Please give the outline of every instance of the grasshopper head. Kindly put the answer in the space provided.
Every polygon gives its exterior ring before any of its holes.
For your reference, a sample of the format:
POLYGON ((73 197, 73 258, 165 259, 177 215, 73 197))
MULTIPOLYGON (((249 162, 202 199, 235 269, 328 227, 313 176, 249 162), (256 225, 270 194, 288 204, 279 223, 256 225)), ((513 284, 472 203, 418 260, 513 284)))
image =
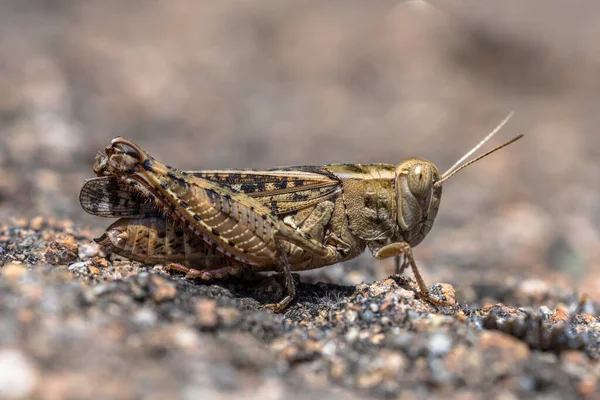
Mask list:
POLYGON ((442 191, 442 184, 451 177, 460 171, 478 161, 520 139, 524 135, 520 135, 472 160, 464 163, 463 162, 483 145, 501 129, 511 117, 512 111, 501 123, 478 144, 457 161, 452 167, 442 174, 433 163, 419 158, 409 158, 396 167, 395 180, 397 204, 397 221, 401 236, 413 247, 422 241, 425 236, 430 231, 439 208, 442 191))
POLYGON ((426 160, 418 158, 411 158, 404 161, 396 167, 395 181, 397 204, 397 223, 406 241, 412 246, 418 244, 429 231, 437 214, 441 198, 442 187, 434 185, 442 178, 438 168, 432 163, 426 160))

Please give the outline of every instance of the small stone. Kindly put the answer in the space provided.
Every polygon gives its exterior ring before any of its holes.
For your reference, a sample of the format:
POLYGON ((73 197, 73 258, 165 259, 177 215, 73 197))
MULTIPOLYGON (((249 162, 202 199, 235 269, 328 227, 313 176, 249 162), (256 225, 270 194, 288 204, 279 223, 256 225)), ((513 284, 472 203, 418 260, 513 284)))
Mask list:
POLYGON ((577 389, 580 395, 586 398, 592 394, 597 392, 597 379, 591 375, 587 375, 583 377, 577 385, 577 389))
POLYGON ((2 275, 10 281, 15 281, 27 272, 24 264, 17 262, 12 262, 2 267, 2 275))
POLYGON ((285 360, 286 359, 288 362, 292 362, 298 360, 298 355, 300 352, 300 350, 296 344, 288 344, 282 348, 281 353, 281 354, 285 360))
POLYGON ((347 341, 349 342, 353 342, 357 340, 359 336, 360 332, 359 328, 353 327, 349 329, 345 336, 347 341))
POLYGON ((568 321, 569 317, 569 315, 567 311, 563 308, 559 306, 558 306, 555 311, 551 316, 549 319, 549 321, 555 324, 560 322, 564 322, 568 321))
POLYGON ((374 335, 371 339, 370 338, 371 342, 377 345, 381 344, 384 340, 385 339, 385 335, 381 333, 374 335))
POLYGON ((540 314, 541 314, 546 317, 550 317, 553 313, 546 305, 542 305, 539 309, 540 314))
POLYGON ((358 313, 356 311, 352 310, 348 310, 345 314, 345 318, 348 323, 352 324, 356 321, 358 317, 358 313))
POLYGON ((470 375, 472 368, 479 368, 482 356, 481 353, 472 348, 469 348, 464 345, 459 344, 451 349, 444 358, 444 364, 446 371, 452 374, 465 376, 466 375, 470 375))
POLYGON ((430 360, 429 365, 434 383, 441 386, 450 384, 452 380, 452 374, 447 370, 443 360, 439 358, 435 358, 430 360))
POLYGON ((544 295, 548 292, 548 284, 540 279, 528 279, 521 282, 519 286, 519 289, 522 294, 527 297, 538 300, 542 299, 544 295))
POLYGON ((43 227, 45 222, 43 217, 39 216, 37 216, 30 221, 29 227, 34 230, 38 231, 39 230, 43 227))
POLYGON ((413 291, 407 290, 403 288, 398 288, 395 292, 398 297, 398 298, 402 298, 408 300, 414 300, 415 296, 415 294, 413 291))
POLYGON ((88 244, 83 244, 79 246, 79 250, 78 254, 80 259, 92 258, 97 256, 99 252, 99 245, 96 243, 86 243, 88 244))
POLYGON ((183 328, 177 330, 173 335, 173 340, 176 345, 181 348, 190 350, 197 349, 200 343, 200 339, 198 333, 191 329, 186 327, 181 327, 183 328))
POLYGON ((370 310, 365 310, 361 315, 361 319, 366 322, 368 323, 372 322, 375 317, 375 314, 370 310))
POLYGON ((416 321, 420 319, 421 318, 421 314, 412 310, 409 310, 407 313, 408 319, 411 321, 416 321))
POLYGON ((527 344, 513 337, 498 331, 485 331, 481 333, 478 343, 479 347, 484 350, 493 350, 497 351, 498 355, 504 355, 515 361, 526 359, 530 352, 527 344))
POLYGON ((394 279, 390 278, 387 279, 382 282, 383 285, 385 285, 389 286, 396 285, 396 283, 394 279))
POLYGON ((505 305, 506 304, 500 303, 496 303, 498 304, 491 305, 487 305, 482 308, 483 313, 489 313, 493 310, 494 311, 502 314, 517 315, 519 314, 519 310, 513 307, 505 305))
POLYGON ((100 268, 104 268, 108 267, 109 264, 106 258, 96 256, 92 259, 92 263, 96 266, 100 268))
POLYGON ((240 313, 238 309, 231 307, 227 307, 223 308, 219 308, 216 310, 217 316, 221 324, 226 327, 230 327, 234 325, 239 319, 240 313))
POLYGON ((327 358, 334 356, 337 350, 337 346, 335 342, 333 341, 328 341, 323 344, 321 352, 324 357, 329 357, 327 358))
POLYGON ((584 323, 589 324, 593 323, 596 319, 597 318, 593 315, 589 314, 580 314, 579 317, 584 323))
POLYGON ((377 357, 382 363, 382 373, 386 379, 396 379, 405 371, 409 364, 409 362, 405 356, 400 353, 396 352, 391 352, 387 350, 382 350, 378 353, 377 357))
POLYGON ((561 353, 560 357, 563 365, 568 365, 570 364, 580 366, 584 366, 588 364, 588 360, 585 354, 579 351, 569 350, 570 351, 565 351, 561 353))
POLYGON ((455 290, 452 285, 445 283, 441 283, 437 285, 440 289, 445 299, 445 301, 451 304, 456 304, 455 290))
POLYGON ((99 268, 96 267, 91 265, 88 265, 88 270, 94 275, 98 275, 100 272, 99 268))
POLYGON ((88 267, 88 263, 84 261, 80 261, 82 262, 77 262, 69 265, 68 268, 69 271, 78 272, 83 272, 88 267))
POLYGON ((370 310, 374 313, 377 313, 379 310, 379 306, 375 303, 371 303, 369 306, 370 310))
POLYGON ((337 359, 331 364, 330 374, 333 379, 341 379, 347 374, 346 369, 347 371, 346 365, 345 363, 337 359))
POLYGON ((4 349, 0 351, 0 379, 0 398, 31 398, 36 387, 38 378, 38 374, 35 368, 32 364, 20 351, 13 349, 4 349))
POLYGON ((73 236, 67 235, 58 238, 54 241, 50 243, 46 251, 45 256, 47 262, 55 265, 72 263, 78 259, 78 245, 74 241, 73 236))
POLYGON ((146 328, 150 328, 154 326, 158 320, 157 316, 155 312, 148 308, 142 308, 136 312, 133 316, 133 322, 140 327, 146 328))
POLYGON ((392 279, 388 279, 388 280, 381 282, 376 282, 368 288, 371 295, 374 296, 378 296, 391 290, 391 288, 395 287, 397 286, 394 280, 392 279))
POLYGON ((448 334, 442 333, 434 333, 429 337, 428 344, 429 351, 432 356, 437 357, 445 354, 449 352, 452 346, 452 340, 448 334))
POLYGON ((366 389, 374 387, 380 384, 383 380, 383 376, 378 370, 373 372, 361 373, 357 375, 357 383, 358 387, 362 389, 366 389))
POLYGON ((96 301, 96 297, 97 297, 93 289, 86 288, 82 291, 81 296, 81 300, 84 305, 92 305, 96 301))
POLYGON ((170 282, 163 278, 156 275, 151 275, 150 279, 152 283, 151 294, 153 299, 156 303, 160 303, 166 301, 174 299, 177 293, 177 290, 174 284, 170 282))
POLYGON ((199 299, 195 305, 195 309, 198 322, 201 328, 213 328, 217 326, 218 322, 216 310, 216 301, 211 299, 199 299))

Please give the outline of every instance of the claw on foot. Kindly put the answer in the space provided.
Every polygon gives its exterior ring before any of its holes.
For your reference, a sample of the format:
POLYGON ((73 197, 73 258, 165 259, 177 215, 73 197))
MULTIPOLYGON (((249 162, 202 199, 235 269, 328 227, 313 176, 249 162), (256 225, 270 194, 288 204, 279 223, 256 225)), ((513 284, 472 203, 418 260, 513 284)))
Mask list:
POLYGON ((441 284, 442 292, 448 289, 443 286, 448 286, 452 291, 452 293, 449 300, 445 299, 441 299, 434 296, 428 288, 424 291, 419 289, 419 294, 422 299, 437 307, 449 307, 454 310, 456 310, 458 306, 455 300, 453 295, 454 291, 450 285, 445 284, 441 284))
POLYGON ((294 298, 288 295, 284 299, 277 303, 264 305, 264 309, 270 310, 271 311, 275 313, 280 313, 286 309, 289 305, 293 299, 294 298))

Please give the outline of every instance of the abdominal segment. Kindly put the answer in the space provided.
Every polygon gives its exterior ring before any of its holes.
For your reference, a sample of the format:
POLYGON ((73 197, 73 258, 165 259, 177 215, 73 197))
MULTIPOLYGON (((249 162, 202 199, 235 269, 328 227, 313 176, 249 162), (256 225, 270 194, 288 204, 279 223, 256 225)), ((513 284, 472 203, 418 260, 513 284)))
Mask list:
POLYGON ((232 259, 219 251, 216 246, 212 246, 196 235, 175 225, 176 224, 163 218, 121 218, 107 228, 106 232, 96 240, 105 252, 119 255, 130 259, 148 264, 179 263, 195 269, 208 269, 223 266, 237 265, 241 263, 232 259))

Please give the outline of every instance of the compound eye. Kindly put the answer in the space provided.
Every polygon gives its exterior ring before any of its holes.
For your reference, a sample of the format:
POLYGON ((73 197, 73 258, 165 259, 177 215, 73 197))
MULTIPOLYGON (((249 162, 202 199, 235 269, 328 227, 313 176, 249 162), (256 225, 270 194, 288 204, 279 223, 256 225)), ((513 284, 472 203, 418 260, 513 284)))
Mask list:
POLYGON ((422 199, 426 197, 430 191, 433 181, 433 174, 431 169, 426 166, 422 164, 415 164, 410 168, 408 176, 408 186, 412 194, 417 198, 422 199))

